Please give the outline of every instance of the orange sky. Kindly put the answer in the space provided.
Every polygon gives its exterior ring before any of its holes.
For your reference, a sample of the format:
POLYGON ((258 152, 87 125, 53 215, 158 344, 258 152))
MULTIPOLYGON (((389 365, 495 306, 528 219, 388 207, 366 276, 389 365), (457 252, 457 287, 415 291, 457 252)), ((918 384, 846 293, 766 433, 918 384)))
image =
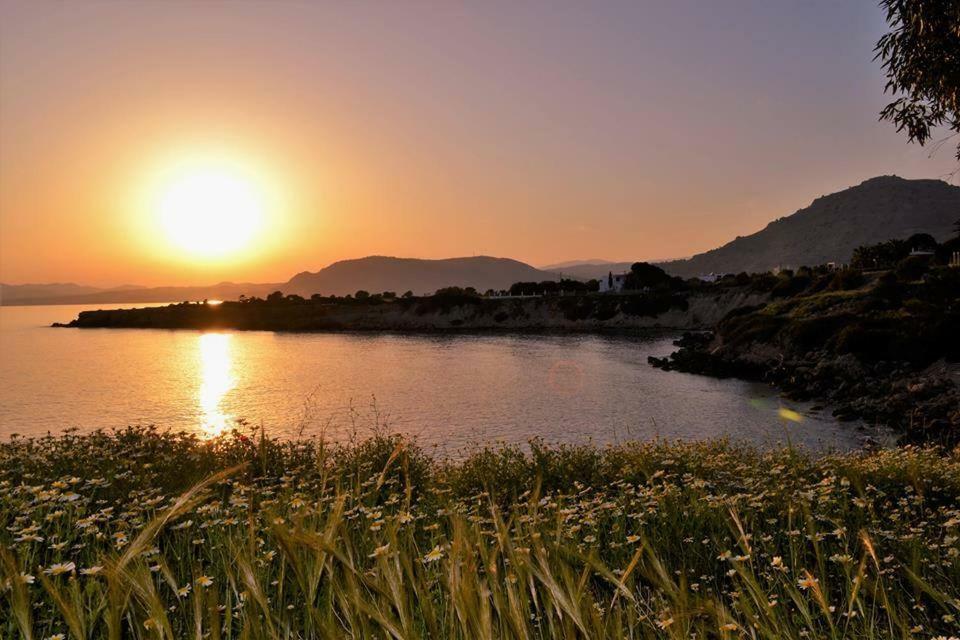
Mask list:
POLYGON ((8 283, 70 281, 100 285, 204 284, 219 281, 283 281, 302 269, 316 270, 338 259, 374 254, 435 258, 479 254, 513 257, 537 265, 578 258, 651 259, 689 255, 753 231, 823 195, 880 174, 938 178, 953 167, 949 149, 931 158, 875 118, 883 102, 883 77, 870 51, 884 24, 874 4, 735 2, 720 12, 703 2, 604 3, 592 9, 583 3, 514 4, 221 2, 57 2, 0 0, 0 281, 8 283), (262 231, 250 248, 215 260, 185 257, 158 231, 156 182, 171 165, 211 156, 243 168, 266 196, 262 231))

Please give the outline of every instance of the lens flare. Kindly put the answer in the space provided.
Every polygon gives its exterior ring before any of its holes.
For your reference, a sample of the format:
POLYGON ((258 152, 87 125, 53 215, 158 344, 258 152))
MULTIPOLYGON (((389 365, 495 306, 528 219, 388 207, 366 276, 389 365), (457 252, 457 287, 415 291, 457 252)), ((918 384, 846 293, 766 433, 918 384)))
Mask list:
POLYGON ((797 423, 803 422, 803 415, 789 408, 781 407, 778 412, 779 417, 785 420, 797 423))

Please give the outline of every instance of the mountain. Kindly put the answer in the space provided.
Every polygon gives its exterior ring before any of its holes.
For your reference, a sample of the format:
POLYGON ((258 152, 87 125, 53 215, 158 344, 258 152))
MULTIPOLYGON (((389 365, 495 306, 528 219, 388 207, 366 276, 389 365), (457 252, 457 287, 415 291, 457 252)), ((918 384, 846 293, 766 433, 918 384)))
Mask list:
POLYGON ((940 242, 953 235, 953 226, 960 217, 960 188, 939 180, 908 180, 893 175, 872 178, 852 188, 818 198, 808 207, 769 223, 764 229, 748 236, 738 238, 718 248, 686 259, 658 263, 671 274, 687 277, 713 272, 763 272, 779 266, 786 267, 812 266, 829 262, 848 262, 856 246, 876 243, 895 238, 905 239, 915 233, 930 233, 940 242))
POLYGON ((538 269, 517 260, 484 256, 432 260, 375 256, 336 262, 317 272, 301 272, 279 287, 282 291, 307 296, 317 293, 328 295, 340 295, 351 294, 361 289, 371 292, 393 291, 399 294, 409 290, 417 294, 431 293, 437 289, 449 286, 473 287, 479 291, 505 289, 517 281, 557 280, 556 274, 538 269))
POLYGON ((390 290, 400 293, 411 290, 418 294, 429 293, 446 286, 471 286, 480 291, 509 288, 516 281, 557 280, 557 274, 541 270, 516 260, 483 256, 432 260, 373 256, 337 262, 317 272, 301 272, 285 283, 240 283, 224 282, 209 286, 121 287, 106 289, 70 284, 30 285, 1 285, 0 304, 7 305, 147 303, 211 299, 235 299, 242 295, 263 297, 276 290, 308 296, 317 293, 341 295, 352 294, 361 288, 373 293, 390 290))
POLYGON ((81 295, 100 292, 104 290, 96 287, 80 285, 72 283, 28 284, 16 285, 4 284, 0 283, 0 300, 8 304, 15 304, 27 300, 63 296, 81 295))
POLYGON ((625 262, 618 262, 598 261, 575 264, 571 264, 567 266, 554 269, 553 270, 564 277, 573 279, 582 280, 598 279, 606 276, 610 273, 621 273, 629 270, 632 264, 637 261, 625 262))
POLYGON ((555 271, 566 270, 574 267, 607 265, 616 263, 613 261, 602 259, 587 259, 585 260, 573 260, 542 266, 538 268, 547 271, 555 271))
POLYGON ((262 296, 283 286, 279 284, 264 284, 223 282, 215 285, 205 286, 184 286, 138 287, 129 285, 112 288, 99 288, 71 284, 33 285, 0 285, 0 304, 6 305, 89 304, 172 302, 187 300, 193 301, 207 299, 237 299, 239 295, 262 296))

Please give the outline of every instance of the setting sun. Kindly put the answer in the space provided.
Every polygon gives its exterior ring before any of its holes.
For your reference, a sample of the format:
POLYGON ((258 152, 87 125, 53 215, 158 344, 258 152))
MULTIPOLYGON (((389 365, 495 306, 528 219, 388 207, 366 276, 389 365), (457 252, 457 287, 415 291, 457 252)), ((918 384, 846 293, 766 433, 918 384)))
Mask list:
POLYGON ((157 203, 157 213, 170 244, 195 256, 221 256, 241 250, 248 246, 263 225, 264 217, 263 197, 253 180, 239 172, 226 167, 186 167, 161 187, 157 203))

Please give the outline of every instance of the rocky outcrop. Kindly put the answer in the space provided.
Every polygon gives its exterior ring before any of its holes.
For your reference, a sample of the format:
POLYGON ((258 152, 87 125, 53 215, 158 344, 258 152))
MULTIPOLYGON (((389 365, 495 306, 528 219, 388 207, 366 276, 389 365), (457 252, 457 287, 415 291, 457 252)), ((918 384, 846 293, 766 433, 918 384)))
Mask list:
POLYGON ((949 445, 960 444, 960 332, 960 272, 946 270, 926 282, 905 284, 882 280, 860 290, 814 294, 736 310, 723 319, 711 333, 688 334, 676 343, 680 349, 667 358, 650 358, 654 366, 721 377, 731 376, 766 381, 779 386, 786 394, 797 399, 824 401, 835 407, 833 414, 842 419, 861 419, 900 430, 903 442, 937 442, 949 445))

